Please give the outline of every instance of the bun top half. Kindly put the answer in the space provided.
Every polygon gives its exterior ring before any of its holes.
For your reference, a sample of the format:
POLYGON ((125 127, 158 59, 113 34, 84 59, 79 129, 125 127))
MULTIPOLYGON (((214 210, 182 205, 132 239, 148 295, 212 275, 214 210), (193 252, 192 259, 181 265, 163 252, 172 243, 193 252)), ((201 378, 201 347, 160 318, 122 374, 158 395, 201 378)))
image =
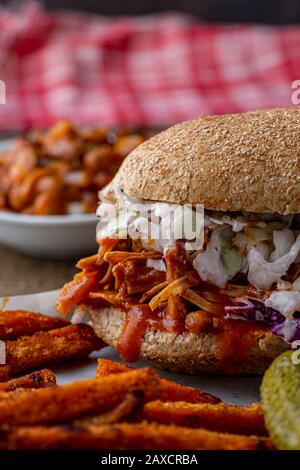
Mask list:
POLYGON ((300 107, 287 109, 275 109, 229 115, 207 116, 178 124, 155 136, 136 148, 124 161, 113 182, 128 195, 146 200, 183 204, 204 204, 205 208, 220 211, 247 211, 259 213, 278 213, 283 214, 300 213, 300 107))

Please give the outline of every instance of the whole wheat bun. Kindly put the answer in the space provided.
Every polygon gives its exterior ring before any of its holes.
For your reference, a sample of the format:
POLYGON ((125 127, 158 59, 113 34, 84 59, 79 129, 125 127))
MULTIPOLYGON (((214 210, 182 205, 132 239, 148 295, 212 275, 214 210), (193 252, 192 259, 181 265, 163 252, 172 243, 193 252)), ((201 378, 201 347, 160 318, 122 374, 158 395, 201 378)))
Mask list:
POLYGON ((300 108, 274 109, 238 114, 215 116, 204 116, 199 119, 180 123, 157 135, 136 148, 125 160, 112 184, 122 188, 127 195, 149 200, 183 204, 204 204, 207 209, 222 211, 238 211, 242 210, 260 213, 264 212, 286 214, 300 212, 300 108))
MULTIPOLYGON (((221 211, 246 211, 260 213, 274 213, 287 214, 300 212, 300 108, 270 110, 219 116, 206 116, 176 125, 143 143, 126 158, 113 181, 102 193, 108 199, 113 196, 113 189, 117 187, 123 190, 127 195, 147 200, 181 204, 204 204, 206 209, 221 211)), ((204 333, 197 335, 190 333, 176 334, 148 328, 144 335, 140 356, 170 370, 187 373, 224 373, 224 369, 218 358, 218 336, 213 333, 204 333)), ((290 348, 282 339, 263 330, 253 332, 255 345, 235 373, 242 374, 262 374, 277 355, 290 348)), ((119 310, 113 307, 102 309, 88 309, 96 334, 115 349, 125 323, 124 314, 119 310)))
MULTIPOLYGON (((189 373, 193 374, 206 373, 220 374, 224 373, 224 368, 216 356, 218 345, 217 336, 212 333, 205 333, 198 335, 190 333, 178 334, 166 332, 148 328, 142 341, 140 357, 152 362, 161 367, 180 373, 189 373)), ((254 333, 255 337, 255 346, 250 352, 246 360, 241 363, 239 369, 234 373, 241 375, 251 375, 262 374, 270 364, 274 358, 289 347, 282 339, 262 330, 254 333)), ((125 323, 124 313, 113 307, 98 309, 87 307, 87 311, 92 321, 96 334, 105 342, 115 348, 125 323)))

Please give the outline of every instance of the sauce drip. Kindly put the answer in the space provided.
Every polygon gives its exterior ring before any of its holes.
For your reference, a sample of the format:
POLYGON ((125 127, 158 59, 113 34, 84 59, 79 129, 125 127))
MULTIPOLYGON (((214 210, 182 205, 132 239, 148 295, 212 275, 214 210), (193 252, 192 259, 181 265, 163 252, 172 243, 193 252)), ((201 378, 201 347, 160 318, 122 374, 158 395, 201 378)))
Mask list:
POLYGON ((126 311, 126 321, 121 334, 118 341, 117 348, 119 354, 122 359, 129 362, 134 362, 139 358, 142 341, 147 327, 147 309, 151 309, 146 305, 141 305, 135 305, 130 307, 128 311, 126 311))
POLYGON ((124 313, 126 316, 126 321, 118 341, 117 348, 121 358, 129 362, 134 362, 140 358, 140 351, 143 339, 147 328, 152 328, 156 330, 180 333, 184 332, 184 325, 181 321, 177 321, 171 318, 166 315, 166 308, 161 308, 153 312, 152 312, 148 304, 132 304, 128 305, 124 313))
MULTIPOLYGON (((118 341, 117 349, 122 359, 129 362, 133 362, 139 359, 142 342, 147 328, 151 328, 161 331, 179 333, 190 332, 182 322, 177 322, 167 316, 167 311, 165 307, 152 312, 149 306, 145 304, 132 304, 127 306, 124 312, 126 316, 126 321, 118 341)), ((248 357, 254 345, 256 344, 255 331, 261 331, 262 327, 250 322, 234 320, 224 320, 215 330, 218 343, 218 348, 216 353, 216 357, 220 362, 224 373, 232 374, 238 371, 241 363, 248 357)), ((201 333, 202 329, 196 333, 201 333)))
POLYGON ((226 320, 217 336, 218 338, 218 349, 216 353, 216 358, 221 362, 223 371, 228 374, 233 374, 238 372, 241 364, 251 353, 252 348, 256 345, 257 341, 254 331, 261 330, 261 324, 259 326, 252 322, 235 320, 226 320))

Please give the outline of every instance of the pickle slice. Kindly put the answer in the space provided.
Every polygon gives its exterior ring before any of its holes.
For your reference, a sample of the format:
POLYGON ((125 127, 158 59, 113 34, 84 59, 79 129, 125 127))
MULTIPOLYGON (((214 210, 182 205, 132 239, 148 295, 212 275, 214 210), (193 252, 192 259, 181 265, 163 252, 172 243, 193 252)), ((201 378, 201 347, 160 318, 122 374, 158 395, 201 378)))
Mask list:
POLYGON ((295 351, 288 351, 277 357, 266 372, 263 378, 261 386, 261 395, 262 405, 265 416, 265 424, 276 447, 281 450, 300 450, 300 364, 297 365, 292 362, 292 356, 295 351))

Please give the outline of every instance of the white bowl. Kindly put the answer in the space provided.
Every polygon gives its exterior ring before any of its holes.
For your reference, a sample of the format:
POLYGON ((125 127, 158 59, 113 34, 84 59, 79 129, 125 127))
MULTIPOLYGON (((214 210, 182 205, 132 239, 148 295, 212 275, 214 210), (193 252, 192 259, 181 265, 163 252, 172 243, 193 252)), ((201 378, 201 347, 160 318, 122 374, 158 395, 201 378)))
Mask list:
POLYGON ((97 219, 94 214, 63 215, 53 216, 38 216, 17 214, 9 212, 0 212, 0 243, 8 246, 28 255, 45 258, 58 259, 66 259, 79 258, 94 253, 97 248, 96 241, 96 231, 97 219))
POLYGON ((93 214, 62 215, 60 216, 36 216, 0 211, 0 243, 8 246, 18 251, 32 256, 53 259, 68 259, 77 258, 92 254, 98 249, 95 241, 96 233, 97 217, 93 214))
MULTIPOLYGON (((0 243, 4 244, 21 252, 32 256, 53 259, 68 259, 77 258, 91 254, 97 250, 97 245, 95 241, 97 219, 95 214, 84 214, 53 216, 30 216, 12 212, 0 211, 0 243)), ((6 150, 12 143, 11 139, 0 141, 0 151, 6 150)))

